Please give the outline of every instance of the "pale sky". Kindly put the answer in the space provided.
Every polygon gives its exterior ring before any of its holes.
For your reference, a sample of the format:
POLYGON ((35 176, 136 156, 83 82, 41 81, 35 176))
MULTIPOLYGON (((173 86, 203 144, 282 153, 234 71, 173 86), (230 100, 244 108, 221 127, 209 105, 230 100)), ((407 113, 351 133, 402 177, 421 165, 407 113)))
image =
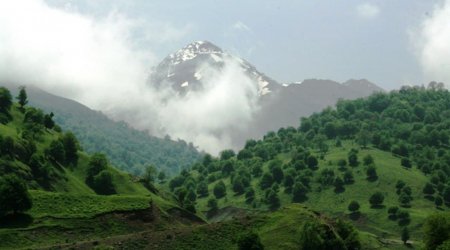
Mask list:
POLYGON ((48 0, 52 5, 100 18, 106 16, 112 12, 121 14, 131 19, 138 19, 157 33, 160 39, 146 39, 145 30, 136 31, 135 38, 143 48, 149 47, 155 54, 157 60, 195 40, 209 40, 225 50, 239 55, 250 62, 267 75, 283 83, 299 81, 309 78, 317 78, 344 81, 351 78, 366 78, 387 89, 397 88, 405 84, 421 84, 434 80, 424 75, 414 46, 414 33, 432 12, 435 5, 444 1, 434 0, 358 1, 354 0, 338 1, 321 0, 309 1, 292 0, 276 1, 249 0, 243 1, 193 0, 165 1, 131 0, 112 1, 100 0, 94 1, 48 0))

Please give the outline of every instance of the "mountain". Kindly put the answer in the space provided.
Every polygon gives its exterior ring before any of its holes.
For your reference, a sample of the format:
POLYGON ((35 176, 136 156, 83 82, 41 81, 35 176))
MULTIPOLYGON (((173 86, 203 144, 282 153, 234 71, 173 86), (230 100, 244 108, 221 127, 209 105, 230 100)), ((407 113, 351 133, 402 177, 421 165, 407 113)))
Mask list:
POLYGON ((166 57, 162 61, 153 71, 148 82, 157 88, 165 87, 169 85, 180 94, 183 95, 190 91, 201 91, 203 87, 202 79, 206 71, 213 69, 220 71, 228 64, 235 64, 239 66, 246 75, 256 83, 258 87, 258 93, 262 96, 274 91, 280 87, 278 83, 260 72, 252 65, 246 61, 240 58, 223 51, 222 49, 208 41, 196 41, 173 53, 166 57))
MULTIPOLYGON (((147 165, 154 164, 159 170, 163 171, 167 174, 172 174, 177 173, 200 158, 200 154, 192 144, 181 140, 175 141, 167 138, 163 139, 149 135, 147 132, 136 130, 132 128, 124 122, 117 122, 112 120, 102 113, 91 109, 82 104, 72 100, 54 95, 33 86, 28 86, 26 89, 30 105, 40 108, 49 113, 52 112, 55 114, 54 120, 65 130, 70 130, 79 138, 81 145, 85 151, 91 153, 98 152, 102 152, 108 155, 112 163, 120 169, 137 175, 143 173, 147 165)), ((11 84, 3 84, 12 90, 14 96, 17 92, 17 85, 11 84)))
MULTIPOLYGON (((358 80, 349 80, 343 83, 327 80, 308 79, 300 83, 281 84, 257 70, 255 66, 246 61, 223 50, 213 43, 206 41, 198 41, 190 44, 166 57, 152 72, 149 78, 148 84, 157 89, 169 87, 181 96, 185 96, 189 92, 201 92, 206 84, 216 84, 203 76, 211 73, 211 68, 215 74, 221 74, 223 69, 228 65, 235 65, 243 74, 251 80, 258 90, 257 108, 251 113, 252 119, 244 125, 237 129, 233 127, 224 129, 231 139, 234 150, 241 147, 245 144, 244 138, 260 139, 266 132, 287 126, 296 126, 300 117, 307 116, 329 106, 334 106, 339 99, 354 99, 367 96, 375 92, 385 91, 373 83, 364 79, 358 80)), ((178 98, 176 95, 171 98, 178 98)))

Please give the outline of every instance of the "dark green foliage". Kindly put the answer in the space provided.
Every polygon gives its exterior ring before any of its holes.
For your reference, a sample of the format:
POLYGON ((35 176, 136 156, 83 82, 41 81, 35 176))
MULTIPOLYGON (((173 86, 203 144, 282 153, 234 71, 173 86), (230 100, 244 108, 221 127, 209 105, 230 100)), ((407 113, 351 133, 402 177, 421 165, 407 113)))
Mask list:
POLYGON ((14 157, 15 147, 14 139, 12 137, 8 136, 7 136, 3 138, 0 138, 0 155, 8 156, 11 158, 13 158, 14 157))
POLYGON ((53 141, 52 141, 49 147, 46 152, 47 156, 52 161, 56 163, 60 163, 61 164, 65 163, 65 152, 64 147, 60 140, 55 140, 53 141))
POLYGON ((349 184, 350 184, 354 183, 354 179, 353 174, 351 170, 348 170, 344 172, 344 176, 343 177, 344 183, 348 185, 349 184))
POLYGON ((222 172, 224 176, 228 176, 234 171, 236 162, 232 159, 230 159, 225 161, 224 160, 222 168, 222 172))
POLYGON ((363 158, 363 164, 366 166, 368 166, 374 163, 374 161, 373 157, 369 154, 367 155, 363 158))
POLYGON ((248 188, 245 194, 246 203, 248 204, 252 203, 255 198, 255 192, 253 188, 249 188, 249 190, 248 188))
POLYGON ((425 222, 423 227, 424 235, 423 239, 427 250, 432 250, 437 249, 437 247, 446 241, 450 239, 450 215, 447 213, 441 213, 439 214, 435 214, 428 217, 425 222))
POLYGON ((394 207, 390 207, 388 210, 388 214, 389 214, 388 218, 392 220, 396 220, 397 218, 397 214, 399 210, 400 209, 396 206, 392 206, 394 207))
POLYGON ((207 205, 210 210, 210 211, 214 211, 218 209, 218 204, 216 199, 214 198, 210 198, 207 203, 207 205))
POLYGON ((437 196, 434 201, 436 206, 439 207, 443 205, 443 201, 442 197, 438 196, 437 196))
POLYGON ((273 177, 273 180, 278 183, 280 183, 282 182, 284 177, 284 173, 280 166, 278 165, 271 167, 270 170, 273 177))
POLYGON ((450 186, 448 186, 444 189, 443 194, 443 196, 442 194, 444 200, 446 203, 450 203, 450 186))
POLYGON ((219 199, 225 196, 226 194, 226 187, 223 181, 220 181, 216 184, 215 185, 213 189, 213 192, 216 198, 219 199))
POLYGON ((345 191, 344 185, 344 181, 343 181, 339 176, 335 178, 337 179, 335 179, 333 184, 335 188, 335 192, 339 193, 345 191))
POLYGON ((374 181, 378 179, 378 177, 375 166, 373 165, 369 165, 366 171, 367 179, 367 180, 372 181, 374 181))
POLYGON ((159 182, 161 183, 165 183, 167 175, 166 177, 166 175, 164 171, 160 171, 157 178, 158 178, 159 182))
POLYGON ((245 190, 244 183, 243 185, 242 177, 240 176, 233 178, 232 187, 234 192, 238 195, 242 194, 245 190))
POLYGON ((10 92, 7 88, 1 87, 0 88, 0 123, 6 124, 6 123, 10 121, 12 117, 11 116, 9 112, 10 109, 12 105, 12 97, 10 92))
POLYGON ((52 112, 49 114, 45 114, 44 117, 44 126, 48 129, 53 129, 55 126, 55 122, 53 120, 54 115, 52 112))
POLYGON ((201 182, 197 185, 197 190, 196 190, 198 195, 200 196, 198 197, 207 197, 209 195, 208 186, 206 182, 203 181, 201 182))
POLYGON ((301 232, 299 236, 299 245, 300 249, 304 250, 315 249, 319 250, 334 249, 342 250, 347 249, 361 249, 361 242, 360 244, 358 233, 351 224, 338 220, 335 224, 336 231, 334 232, 327 225, 321 224, 316 221, 310 222, 305 222, 301 229, 301 232))
POLYGON ((402 231, 401 238, 401 239, 406 246, 407 241, 410 239, 409 229, 408 231, 407 227, 404 227, 402 231))
POLYGON ((229 149, 230 150, 225 150, 220 153, 220 160, 227 160, 235 156, 235 152, 233 150, 229 149))
POLYGON ((410 216, 409 212, 408 212, 404 210, 400 210, 398 211, 397 211, 396 215, 399 221, 398 222, 399 225, 402 226, 408 225, 410 222, 410 216))
POLYGON ((114 194, 115 190, 111 174, 108 170, 108 162, 104 154, 95 154, 91 156, 88 166, 86 176, 86 182, 96 193, 104 195, 114 194))
POLYGON ((356 201, 351 201, 349 205, 348 206, 348 210, 353 213, 354 213, 358 211, 359 211, 360 206, 358 202, 356 201))
POLYGON ((338 166, 342 169, 344 169, 347 165, 347 161, 344 159, 339 159, 337 163, 338 166))
POLYGON ((7 214, 11 212, 15 214, 29 210, 32 206, 32 201, 30 196, 26 185, 24 181, 18 178, 16 175, 11 174, 0 177, 0 216, 7 214))
POLYGON ((308 191, 307 187, 300 182, 298 182, 294 184, 292 191, 293 198, 292 199, 293 202, 301 202, 305 200, 306 200, 306 195, 308 191))
POLYGON ((28 103, 28 99, 26 98, 28 98, 25 87, 21 86, 23 87, 19 87, 19 93, 17 97, 15 98, 17 99, 20 106, 21 110, 23 110, 25 105, 28 103))
POLYGON ((361 243, 360 241, 358 232, 352 224, 343 220, 339 219, 337 219, 335 223, 335 229, 338 236, 342 241, 343 239, 344 246, 343 250, 344 249, 353 250, 361 249, 361 243))
POLYGON ((406 168, 411 168, 412 166, 412 164, 409 158, 402 158, 401 163, 402 166, 406 168))
POLYGON ((238 244, 238 249, 241 250, 263 250, 264 248, 259 237, 259 235, 254 232, 250 232, 248 233, 242 234, 239 238, 237 242, 238 244))
POLYGON ((266 199, 267 204, 268 204, 270 209, 273 210, 274 210, 280 207, 280 200, 276 190, 272 189, 268 192, 266 199))
POLYGON ((63 147, 64 145, 65 157, 66 163, 69 164, 76 165, 78 161, 78 154, 77 152, 79 147, 78 142, 73 133, 69 132, 68 132, 63 135, 62 139, 63 147))
POLYGON ((263 191, 264 190, 268 188, 271 187, 274 181, 272 175, 269 173, 264 173, 261 179, 260 183, 260 187, 263 191))
POLYGON ((92 187, 97 193, 103 195, 107 195, 114 194, 115 192, 114 183, 113 185, 112 177, 111 173, 107 170, 102 170, 102 171, 93 177, 92 187))
POLYGON ((372 207, 378 207, 382 205, 384 200, 384 195, 380 192, 376 192, 370 197, 369 201, 372 207))
POLYGON ((153 184, 155 181, 157 173, 157 170, 155 166, 153 165, 149 165, 145 167, 145 172, 143 176, 143 182, 149 184, 153 184))
POLYGON ((348 162, 350 166, 355 167, 359 165, 358 157, 357 155, 358 151, 354 149, 353 149, 349 152, 348 157, 348 162))
POLYGON ((329 186, 333 184, 335 179, 335 174, 333 170, 331 169, 324 169, 322 170, 321 170, 318 181, 322 184, 321 185, 325 187, 325 186, 329 186))
POLYGON ((237 156, 237 159, 240 160, 251 159, 253 156, 250 150, 246 149, 242 149, 241 152, 240 150, 237 156))
POLYGON ((312 155, 310 155, 307 159, 307 163, 309 168, 314 169, 317 167, 318 163, 318 161, 316 157, 312 155))
POLYGON ((426 183, 426 184, 423 189, 423 193, 426 195, 433 195, 435 192, 435 190, 432 184, 430 183, 426 183))

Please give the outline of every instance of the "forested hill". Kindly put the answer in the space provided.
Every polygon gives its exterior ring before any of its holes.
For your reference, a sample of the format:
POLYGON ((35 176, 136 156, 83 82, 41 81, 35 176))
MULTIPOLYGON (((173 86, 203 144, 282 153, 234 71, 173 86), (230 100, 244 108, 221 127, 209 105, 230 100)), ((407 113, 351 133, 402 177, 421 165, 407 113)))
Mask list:
POLYGON ((218 159, 207 154, 201 162, 194 164, 189 171, 184 171, 168 183, 168 187, 175 192, 181 204, 213 219, 221 208, 234 207, 249 209, 277 209, 290 203, 303 203, 318 211, 352 220, 358 228, 384 238, 400 239, 401 232, 408 231, 414 241, 421 242, 424 236, 421 226, 427 216, 440 211, 449 211, 450 201, 450 92, 441 88, 405 87, 397 91, 375 94, 367 98, 350 101, 340 100, 335 108, 329 108, 302 119, 299 128, 290 127, 267 133, 261 141, 248 140, 244 148, 238 152, 224 150, 218 159))
MULTIPOLYGON (((53 95, 35 87, 29 87, 26 88, 30 101, 30 105, 40 108, 49 113, 53 112, 55 115, 54 119, 63 129, 72 131, 80 141, 81 145, 85 151, 90 153, 101 152, 105 153, 114 165, 120 169, 136 175, 141 175, 145 171, 146 165, 151 164, 155 165, 159 170, 163 171, 167 174, 175 174, 199 159, 201 155, 193 145, 181 140, 176 141, 169 139, 164 139, 151 136, 146 132, 133 129, 123 122, 115 122, 100 112, 92 110, 85 106, 72 100, 53 95)), ((8 85, 8 87, 15 96, 19 87, 12 85, 8 85)))

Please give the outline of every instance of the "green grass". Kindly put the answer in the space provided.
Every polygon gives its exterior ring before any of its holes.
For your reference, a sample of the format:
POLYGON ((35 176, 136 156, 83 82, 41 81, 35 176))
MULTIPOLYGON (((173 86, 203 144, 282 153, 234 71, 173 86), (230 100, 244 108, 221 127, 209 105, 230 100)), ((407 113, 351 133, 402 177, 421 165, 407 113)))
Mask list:
POLYGON ((56 218, 89 218, 93 216, 115 211, 124 211, 137 210, 149 208, 151 200, 150 197, 141 196, 119 195, 104 196, 94 195, 77 195, 61 193, 55 193, 39 191, 31 191, 33 203, 33 207, 28 213, 35 218, 51 217, 56 218))
MULTIPOLYGON (((406 169, 400 165, 400 158, 393 156, 391 153, 372 148, 359 150, 358 158, 361 163, 356 167, 346 167, 353 171, 355 182, 349 185, 345 185, 345 191, 341 193, 336 193, 333 186, 324 189, 315 181, 321 169, 328 168, 334 169, 335 174, 342 176, 343 172, 338 170, 337 163, 338 159, 346 159, 348 151, 353 147, 358 147, 350 142, 344 142, 343 148, 331 146, 324 159, 319 161, 319 169, 315 171, 310 192, 307 194, 308 198, 303 204, 310 208, 328 215, 343 218, 349 220, 348 204, 353 200, 359 201, 361 217, 352 223, 360 230, 382 237, 390 239, 399 239, 402 228, 397 222, 388 219, 387 209, 392 206, 397 206, 410 213, 411 221, 408 227, 411 233, 411 240, 420 241, 422 233, 422 225, 425 218, 434 212, 439 211, 435 207, 434 202, 428 200, 423 197, 422 189, 429 178, 416 168, 406 169), (410 208, 401 208, 395 186, 398 180, 402 180, 411 187, 413 200, 410 208), (368 153, 374 157, 378 177, 376 181, 371 182, 366 179, 366 167, 362 165, 362 160, 368 153), (379 209, 370 208, 369 198, 376 190, 381 192, 385 195, 384 207, 379 209)), ((229 178, 222 179, 227 186, 227 196, 218 200, 219 207, 233 206, 240 208, 250 208, 250 205, 245 203, 245 195, 236 195, 232 190, 229 178)), ((260 201, 264 196, 264 191, 260 190, 259 185, 260 178, 252 178, 251 184, 256 193, 257 210, 267 210, 267 205, 260 201)), ((208 210, 206 201, 213 196, 213 187, 219 180, 209 184, 209 197, 197 199, 198 211, 204 212, 208 210)), ((284 188, 280 185, 279 196, 283 207, 292 203, 292 195, 284 193, 284 188)), ((287 153, 276 156, 285 163, 289 162, 291 156, 287 153)), ((268 171, 267 163, 262 169, 268 171)))

